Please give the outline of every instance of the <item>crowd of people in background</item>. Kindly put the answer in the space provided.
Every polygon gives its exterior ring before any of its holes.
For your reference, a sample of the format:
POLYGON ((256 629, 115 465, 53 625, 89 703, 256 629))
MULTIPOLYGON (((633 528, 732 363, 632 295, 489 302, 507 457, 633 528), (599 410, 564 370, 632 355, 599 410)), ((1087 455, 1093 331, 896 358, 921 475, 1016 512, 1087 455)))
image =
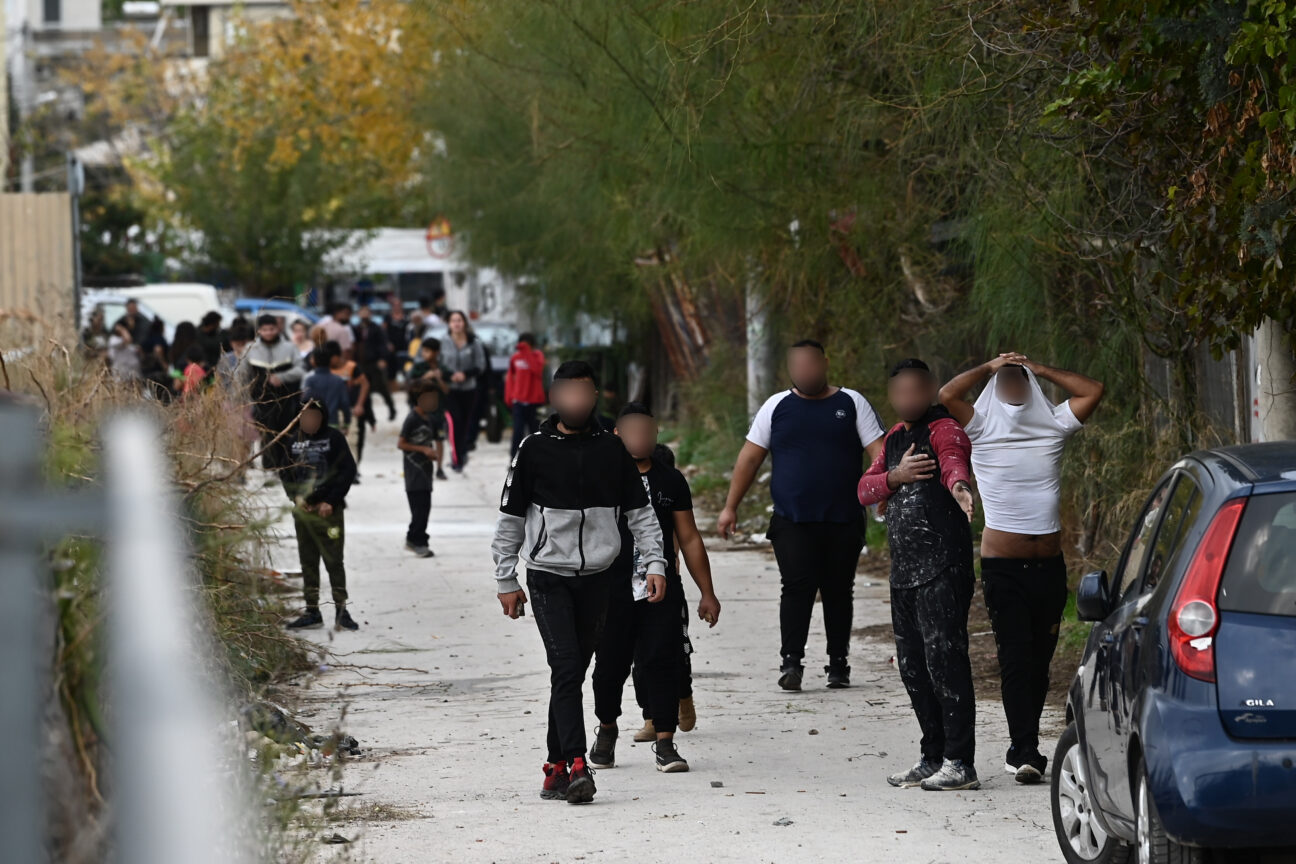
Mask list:
MULTIPOLYGON (((967 620, 976 582, 971 524, 977 507, 974 477, 985 509, 980 575, 996 641, 1010 741, 1004 768, 1023 783, 1039 783, 1048 763, 1039 750, 1039 724, 1067 591, 1058 520, 1061 449, 1099 405, 1104 387, 1093 379, 1007 352, 939 386, 926 362, 910 358, 892 368, 886 392, 899 422, 888 430, 861 392, 831 384, 823 345, 804 339, 788 349, 789 388, 770 397, 756 414, 734 468, 718 527, 722 537, 736 532, 738 507, 770 454, 772 513, 768 533, 781 576, 778 687, 801 691, 811 616, 819 603, 826 633, 826 687, 850 687, 849 651, 856 567, 865 539, 865 508, 874 505, 889 527, 891 608, 898 668, 921 731, 918 762, 886 778, 892 785, 938 791, 975 789, 975 697, 968 651, 967 620), (1043 394, 1041 379, 1068 395, 1056 406, 1043 394)), ((702 596, 696 615, 714 627, 720 613, 688 486, 646 405, 629 402, 614 419, 598 407, 610 394, 587 362, 559 364, 546 394, 545 357, 534 335, 523 333, 510 357, 502 395, 514 421, 510 457, 493 545, 498 597, 504 614, 517 619, 532 602, 552 674, 542 797, 584 804, 594 797, 593 767, 614 767, 624 685, 631 678, 644 723, 634 740, 653 742, 658 771, 688 771, 673 737, 694 724, 688 621, 679 564, 681 555, 702 596), (581 687, 595 657, 596 741, 587 749, 581 687), (555 412, 541 424, 537 412, 548 403, 555 412)), ((176 326, 171 339, 131 301, 110 329, 97 312, 84 333, 84 349, 104 357, 119 380, 136 383, 159 401, 183 400, 213 384, 238 390, 263 463, 282 483, 292 503, 307 608, 288 627, 320 627, 321 561, 329 577, 338 630, 359 628, 347 610, 344 512, 380 399, 391 423, 398 417, 394 393, 404 388, 409 405, 397 439, 410 515, 404 548, 420 558, 432 558, 428 531, 433 483, 465 468, 481 427, 479 408, 489 393, 490 356, 466 313, 430 304, 406 318, 398 302, 384 321, 367 305, 334 304, 315 326, 294 320, 287 333, 272 313, 224 324, 218 311, 176 326), (443 340, 428 335, 430 322, 445 325, 443 340)))

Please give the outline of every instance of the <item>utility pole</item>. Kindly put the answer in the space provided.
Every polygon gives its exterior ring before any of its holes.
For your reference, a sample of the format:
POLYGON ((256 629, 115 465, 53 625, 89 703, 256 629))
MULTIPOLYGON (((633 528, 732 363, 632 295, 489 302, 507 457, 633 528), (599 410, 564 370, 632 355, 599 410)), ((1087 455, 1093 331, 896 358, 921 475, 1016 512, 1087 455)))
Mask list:
POLYGON ((760 285, 760 271, 755 262, 749 262, 745 292, 745 308, 747 355, 746 360, 747 408, 749 417, 755 415, 770 394, 773 377, 773 336, 767 313, 767 297, 760 285))
POLYGON ((1256 331, 1254 361, 1257 373, 1256 410, 1262 441, 1296 440, 1296 354, 1293 349, 1293 335, 1277 322, 1267 318, 1256 331))
POLYGON ((8 35, 5 2, 0 0, 0 195, 4 190, 8 167, 8 158, 10 137, 8 123, 9 110, 8 103, 8 61, 7 57, 8 35))
POLYGON ((68 190, 71 210, 73 273, 73 320, 76 334, 80 334, 81 330, 82 260, 81 254, 80 217, 80 200, 84 192, 85 179, 83 166, 74 152, 69 152, 67 156, 68 190))

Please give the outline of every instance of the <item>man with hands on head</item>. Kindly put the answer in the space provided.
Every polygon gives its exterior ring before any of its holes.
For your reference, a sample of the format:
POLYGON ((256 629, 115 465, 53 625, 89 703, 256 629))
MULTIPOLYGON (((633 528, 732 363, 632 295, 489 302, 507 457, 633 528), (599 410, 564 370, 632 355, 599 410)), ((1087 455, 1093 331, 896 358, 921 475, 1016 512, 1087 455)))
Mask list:
POLYGON ((668 589, 662 531, 635 462, 620 439, 597 423, 598 392, 594 369, 585 361, 566 361, 555 372, 549 395, 556 413, 519 444, 506 477, 492 550, 496 566, 497 594, 505 616, 520 618, 528 598, 515 575, 519 557, 527 566, 527 583, 551 672, 546 763, 541 798, 578 804, 591 802, 595 792, 593 773, 587 763, 582 691, 585 675, 600 639, 613 580, 609 572, 622 548, 617 518, 623 514, 646 574, 647 603, 665 601, 668 589))
POLYGON ((1040 783, 1048 760, 1039 751, 1039 721, 1048 691, 1050 665, 1058 640, 1059 626, 1069 591, 1060 535, 1060 462, 1065 443, 1093 413, 1102 397, 1104 386, 1092 378, 1032 361, 1022 353, 1006 353, 958 375, 940 390, 940 401, 964 428, 972 444, 972 467, 984 505, 985 527, 981 542, 983 591, 998 646, 1003 702, 1011 740, 1004 766, 1021 783, 1040 783), (1039 378, 1054 384, 1071 396, 1055 406, 1040 389, 1039 378), (985 384, 975 404, 967 402, 969 390, 985 384))

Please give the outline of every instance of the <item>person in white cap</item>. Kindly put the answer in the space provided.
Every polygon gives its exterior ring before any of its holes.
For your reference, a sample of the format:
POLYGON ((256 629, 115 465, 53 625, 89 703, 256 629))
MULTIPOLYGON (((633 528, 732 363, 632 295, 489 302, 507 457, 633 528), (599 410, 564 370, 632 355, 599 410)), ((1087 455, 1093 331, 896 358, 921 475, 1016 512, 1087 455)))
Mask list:
POLYGON ((939 400, 965 430, 972 445, 971 463, 984 509, 985 527, 981 542, 981 570, 984 594, 998 649, 1002 698, 1011 740, 1004 768, 1023 784, 1041 781, 1048 761, 1039 753, 1039 723, 1049 684, 1049 671, 1068 594, 1066 568, 1061 545, 1059 510, 1061 457, 1067 439, 1090 417, 1104 394, 1102 383, 1087 376, 1038 363, 1019 353, 1007 353, 956 376, 940 390, 939 400), (1068 393, 1070 398, 1054 405, 1041 390, 1040 378, 1068 393), (974 404, 966 401, 970 390, 988 381, 974 404))

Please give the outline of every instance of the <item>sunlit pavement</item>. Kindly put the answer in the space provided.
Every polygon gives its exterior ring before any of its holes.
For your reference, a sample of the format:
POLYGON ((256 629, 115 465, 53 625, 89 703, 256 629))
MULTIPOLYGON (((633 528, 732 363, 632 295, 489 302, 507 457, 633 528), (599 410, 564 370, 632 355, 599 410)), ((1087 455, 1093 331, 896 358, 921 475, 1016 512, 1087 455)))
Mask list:
MULTIPOLYGON (((363 793, 341 804, 366 815, 329 826, 354 844, 320 847, 320 861, 343 853, 378 862, 463 861, 759 861, 1032 862, 1061 860, 1052 832, 1047 786, 1020 787, 1001 770, 1006 732, 999 703, 982 703, 977 717, 981 792, 935 793, 890 788, 884 776, 917 758, 917 728, 885 641, 855 641, 852 658, 854 687, 840 692, 824 689, 821 621, 812 626, 805 691, 790 695, 776 688, 778 574, 767 550, 723 551, 725 543, 709 540, 723 615, 715 631, 694 626, 697 729, 676 738, 692 772, 665 776, 655 771, 650 748, 630 741, 640 721, 628 688, 615 769, 597 772, 597 800, 585 808, 539 799, 547 698, 547 668, 533 618, 508 621, 496 602, 489 544, 507 458, 507 446, 482 444, 468 470, 436 487, 430 531, 436 558, 421 561, 403 550, 407 511, 393 424, 382 424, 367 446, 360 485, 349 496, 346 561, 358 634, 313 631, 308 638, 331 641, 338 662, 358 666, 327 671, 300 694, 304 721, 327 728, 345 707, 344 727, 360 741, 366 755, 346 765, 345 790, 363 793)), ((885 586, 879 583, 857 590, 856 627, 889 621, 885 586)), ((290 541, 274 554, 285 568, 297 569, 290 541)), ((1057 719, 1045 718, 1053 728, 1044 752, 1051 753, 1057 719)), ((596 724, 587 684, 588 726, 596 724)))

